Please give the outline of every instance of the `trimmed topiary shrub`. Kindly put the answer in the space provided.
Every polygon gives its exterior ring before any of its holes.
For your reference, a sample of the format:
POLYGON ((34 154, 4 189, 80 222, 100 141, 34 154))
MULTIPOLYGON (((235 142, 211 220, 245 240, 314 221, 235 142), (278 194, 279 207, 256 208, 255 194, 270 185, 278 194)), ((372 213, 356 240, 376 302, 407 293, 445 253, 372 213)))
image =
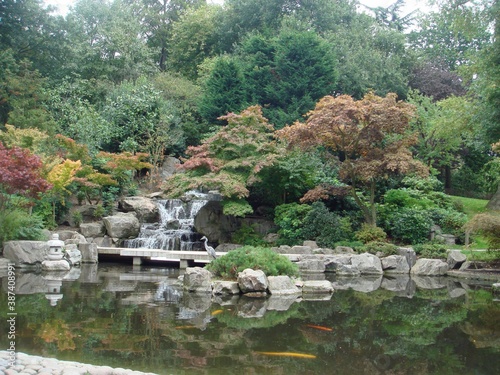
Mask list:
POLYGON ((447 258, 448 250, 446 247, 440 244, 418 244, 413 247, 416 253, 423 258, 440 259, 447 258))
POLYGON ((429 236, 430 228, 433 222, 428 212, 420 209, 404 208, 393 214, 390 220, 390 233, 394 239, 398 240, 404 243, 415 244, 419 244, 424 243, 429 240, 429 236))
POLYGON ((353 235, 349 218, 343 218, 331 211, 321 202, 315 202, 311 206, 311 208, 304 221, 302 230, 302 234, 305 240, 315 240, 320 247, 325 247, 334 248, 338 242, 352 239, 353 235))
POLYGON ((367 224, 363 224, 361 229, 355 233, 355 238, 365 244, 375 241, 377 242, 381 242, 386 241, 387 235, 383 229, 379 227, 367 224))
POLYGON ((298 266, 290 261, 286 256, 279 254, 269 248, 259 247, 245 246, 229 252, 225 255, 212 261, 212 262, 205 267, 216 276, 226 279, 233 280, 237 279, 238 273, 248 268, 256 270, 261 270, 268 276, 288 275, 289 276, 298 276, 298 266))
POLYGON ((398 255, 398 248, 396 245, 385 242, 378 242, 374 241, 366 244, 357 248, 356 247, 356 251, 360 253, 367 252, 373 254, 381 253, 385 256, 394 255, 398 255))

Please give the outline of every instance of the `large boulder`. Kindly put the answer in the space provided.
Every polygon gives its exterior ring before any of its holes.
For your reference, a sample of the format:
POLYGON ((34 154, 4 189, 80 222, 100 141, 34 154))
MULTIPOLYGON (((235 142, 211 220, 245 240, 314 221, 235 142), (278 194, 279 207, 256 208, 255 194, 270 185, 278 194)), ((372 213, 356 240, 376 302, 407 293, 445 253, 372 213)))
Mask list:
POLYGON ((4 244, 3 256, 13 262, 18 266, 24 267, 25 266, 33 266, 41 263, 46 259, 49 249, 47 242, 43 241, 9 241, 4 244))
POLYGON ((69 262, 67 260, 63 259, 61 260, 46 260, 42 262, 41 267, 43 271, 51 272, 68 271, 69 271, 71 267, 69 262))
POLYGON ((300 261, 296 263, 298 265, 300 273, 321 273, 325 272, 325 262, 321 256, 317 256, 313 255, 314 256, 306 256, 302 257, 300 261))
POLYGON ((365 253, 357 255, 353 255, 351 260, 351 264, 360 271, 361 274, 372 274, 379 275, 383 274, 382 265, 380 259, 376 256, 372 254, 368 253, 365 253))
POLYGON ((212 294, 215 295, 235 295, 240 294, 240 290, 237 282, 233 281, 216 280, 212 284, 212 294))
POLYGON ((267 292, 268 286, 268 280, 266 276, 262 270, 245 269, 241 272, 239 272, 237 280, 240 290, 244 293, 258 292, 263 293, 267 292))
POLYGON ((204 268, 198 267, 187 267, 184 275, 183 282, 183 289, 189 292, 204 293, 212 293, 212 280, 211 282, 212 275, 209 271, 204 268))
POLYGON ((420 258, 411 269, 411 275, 430 276, 441 276, 446 274, 449 269, 449 265, 445 262, 439 259, 432 259, 420 258))
POLYGON ((447 258, 447 262, 449 266, 450 269, 459 269, 462 265, 467 259, 465 255, 459 250, 451 250, 448 254, 447 258))
POLYGON ((105 231, 105 227, 102 221, 98 221, 100 222, 83 223, 79 226, 81 234, 86 238, 91 238, 100 237, 104 235, 105 231))
POLYGON ((271 295, 290 295, 301 294, 301 292, 296 286, 292 279, 288 276, 283 275, 281 276, 271 276, 267 277, 269 285, 268 288, 271 295))
POLYGON ((336 255, 328 256, 325 262, 325 272, 329 272, 338 273, 339 269, 340 269, 347 265, 351 266, 352 255, 350 254, 340 254, 336 255))
POLYGON ((110 237, 115 238, 123 239, 136 238, 140 231, 140 223, 135 214, 131 213, 117 213, 117 214, 103 218, 107 233, 110 237))
POLYGON ((401 255, 405 257, 408 263, 410 268, 415 264, 417 259, 416 252, 411 248, 410 248, 401 247, 397 249, 398 255, 401 255))
POLYGON ((306 280, 303 284, 302 290, 303 294, 329 294, 333 293, 334 289, 332 284, 330 281, 324 280, 306 280))
POLYGON ((154 200, 145 197, 137 196, 130 197, 125 197, 119 200, 118 205, 119 209, 125 212, 135 212, 140 222, 147 223, 154 223, 158 222, 160 218, 158 206, 154 200))
POLYGON ((65 242, 63 243, 67 244, 76 244, 85 243, 87 242, 85 237, 80 233, 76 231, 72 230, 61 230, 59 231, 54 232, 54 234, 58 234, 60 240, 65 242))
POLYGON ((238 229, 240 225, 239 220, 233 216, 224 215, 222 206, 219 201, 210 201, 201 208, 195 217, 194 221, 194 225, 196 232, 203 234, 213 242, 222 243, 227 242, 231 242, 232 233, 238 229))
POLYGON ((80 250, 81 254, 81 262, 84 263, 98 263, 98 255, 97 244, 93 243, 85 243, 87 244, 82 244, 78 245, 78 249, 80 250))
POLYGON ((381 259, 382 267, 385 273, 390 274, 408 274, 410 270, 410 267, 405 257, 401 255, 391 255, 381 259))

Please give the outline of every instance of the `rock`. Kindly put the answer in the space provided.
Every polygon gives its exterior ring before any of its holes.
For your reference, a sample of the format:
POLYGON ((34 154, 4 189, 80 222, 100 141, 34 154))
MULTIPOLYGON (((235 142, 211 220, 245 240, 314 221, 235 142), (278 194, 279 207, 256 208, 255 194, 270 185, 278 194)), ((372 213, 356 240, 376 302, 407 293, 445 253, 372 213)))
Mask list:
POLYGON ((82 244, 78 245, 78 249, 80 250, 81 254, 81 262, 84 263, 98 263, 98 255, 97 244, 93 243, 85 243, 87 244, 82 244))
POLYGON ((312 250, 311 247, 307 246, 300 246, 296 245, 298 246, 292 246, 289 250, 289 254, 312 254, 312 250))
POLYGON ((265 314, 267 310, 267 301, 264 299, 259 299, 249 298, 243 295, 238 302, 237 307, 238 312, 237 315, 244 318, 262 318, 265 314))
POLYGON ((84 237, 89 238, 100 237, 104 235, 105 231, 105 227, 102 221, 98 221, 100 222, 84 223, 80 224, 79 228, 81 233, 84 237))
POLYGON ((492 283, 492 288, 494 293, 500 293, 500 283, 494 283, 493 285, 492 283))
POLYGON ((135 238, 137 237, 140 231, 140 223, 135 214, 129 213, 118 213, 115 215, 102 218, 108 235, 113 238, 118 238, 122 239, 135 238))
POLYGON ((397 249, 398 255, 401 255, 405 257, 407 261, 410 268, 413 267, 416 262, 417 258, 416 253, 412 248, 407 248, 401 247, 397 249))
POLYGON ((448 234, 440 234, 435 236, 436 240, 441 241, 446 245, 455 245, 456 243, 456 238, 454 235, 448 234))
POLYGON ((462 265, 467 259, 465 255, 459 250, 452 250, 448 253, 447 260, 447 265, 448 263, 450 269, 459 269, 462 265))
POLYGON ((356 267, 350 264, 341 264, 337 267, 336 272, 337 276, 348 277, 352 277, 359 276, 361 275, 360 270, 356 267))
POLYGON ((58 271, 69 271, 71 267, 68 261, 64 259, 60 260, 46 260, 42 262, 41 266, 43 271, 51 272, 58 271))
POLYGON ((271 295, 290 295, 301 294, 301 292, 296 286, 292 279, 288 276, 283 275, 281 276, 271 276, 267 277, 268 281, 268 288, 271 295))
POLYGON ((43 241, 9 241, 4 244, 3 256, 13 262, 18 266, 22 267, 27 266, 33 266, 42 262, 46 259, 49 249, 47 242, 43 241))
POLYGON ((237 282, 233 281, 227 281, 217 280, 212 283, 212 294, 215 295, 235 295, 240 294, 240 290, 237 282))
POLYGON ((162 180, 164 180, 177 172, 178 169, 177 166, 180 165, 180 160, 174 157, 170 156, 166 156, 160 169, 159 172, 160 175, 162 180))
POLYGON ((411 275, 432 276, 438 276, 445 275, 449 269, 449 267, 447 263, 439 259, 430 259, 420 258, 411 269, 411 275))
POLYGON ((189 292, 202 293, 212 293, 212 274, 207 270, 203 268, 199 267, 187 267, 184 275, 183 282, 183 289, 189 292))
POLYGON ((325 272, 325 264, 324 260, 320 258, 315 256, 316 257, 312 257, 302 258, 300 261, 296 263, 298 266, 301 273, 307 272, 308 273, 321 273, 325 272))
POLYGON ((67 244, 74 243, 72 244, 87 243, 86 239, 83 235, 76 231, 70 230, 65 230, 61 231, 52 232, 59 235, 59 239, 63 241, 67 244))
POLYGON ((353 255, 351 261, 352 265, 358 269, 361 274, 383 274, 382 265, 380 259, 374 255, 369 253, 364 253, 357 255, 353 255))
POLYGON ((289 254, 291 250, 291 247, 287 245, 282 245, 278 247, 272 247, 271 249, 277 253, 282 254, 289 254))
POLYGON ((102 237, 97 237, 93 239, 93 243, 94 243, 99 247, 113 247, 114 245, 111 237, 110 237, 106 235, 102 237))
POLYGON ((406 258, 401 255, 391 255, 381 259, 382 267, 385 273, 390 274, 409 274, 410 268, 406 258))
POLYGON ((159 210, 156 202, 151 199, 145 197, 137 196, 130 197, 125 197, 120 199, 118 203, 118 208, 125 212, 135 212, 140 222, 147 223, 155 223, 159 221, 159 210))
POLYGON ((311 248, 313 250, 318 249, 319 247, 316 242, 317 241, 305 240, 307 241, 303 241, 303 246, 305 246, 311 248))
POLYGON ((273 244, 274 244, 278 241, 279 237, 280 236, 276 233, 268 233, 268 234, 264 236, 263 240, 268 243, 273 244))
POLYGON ((82 260, 82 255, 80 251, 78 250, 77 245, 66 245, 65 248, 64 258, 68 261, 71 266, 78 265, 76 264, 81 264, 82 260))
POLYGON ((338 271, 339 267, 346 265, 351 265, 351 263, 352 255, 348 254, 337 254, 339 255, 328 256, 325 262, 325 272, 331 272, 335 273, 338 271))
POLYGON ((336 254, 335 250, 328 248, 315 248, 317 249, 313 249, 313 254, 324 255, 334 255, 336 254))
POLYGON ((233 216, 224 215, 221 203, 217 201, 210 201, 200 209, 194 220, 194 227, 197 232, 206 236, 212 242, 222 243, 231 241, 231 234, 239 228, 240 224, 238 219, 233 216))
POLYGON ((309 281, 304 281, 304 283, 302 289, 302 293, 305 294, 329 294, 333 293, 334 289, 332 283, 329 281, 325 280, 323 281, 311 280, 309 281))
POLYGON ((266 292, 268 285, 268 281, 266 276, 262 270, 245 269, 238 274, 237 282, 242 293, 257 292, 266 292))

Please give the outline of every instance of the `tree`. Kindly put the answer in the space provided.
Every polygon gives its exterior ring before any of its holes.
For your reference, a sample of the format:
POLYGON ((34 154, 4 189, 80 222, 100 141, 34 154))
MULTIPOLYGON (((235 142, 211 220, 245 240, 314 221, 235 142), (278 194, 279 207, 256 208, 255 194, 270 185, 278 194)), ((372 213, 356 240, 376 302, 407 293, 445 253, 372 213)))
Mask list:
MULTIPOLYGON (((415 111, 413 106, 396 100, 396 94, 389 94, 383 98, 369 92, 362 100, 356 101, 350 96, 344 95, 337 97, 327 96, 320 100, 305 123, 297 123, 277 131, 277 136, 288 141, 290 145, 306 148, 324 147, 337 156, 340 163, 339 176, 346 185, 345 189, 354 199, 362 211, 367 224, 376 225, 375 199, 377 182, 386 179, 392 174, 406 174, 413 172, 425 175, 428 170, 420 161, 414 160, 409 148, 416 140, 414 136, 408 133, 410 120, 415 111), (366 193, 366 201, 360 193, 366 193)), ((317 197, 326 197, 327 189, 320 187, 325 194, 316 194, 317 197)))
POLYGON ((207 79, 203 86, 203 95, 200 102, 199 111, 205 121, 213 124, 219 117, 231 112, 237 112, 243 109, 246 104, 245 100, 244 79, 240 64, 234 59, 228 56, 217 57, 207 79))
POLYGON ((29 151, 18 147, 6 148, 0 141, 0 210, 4 209, 5 205, 8 200, 8 195, 17 194, 33 199, 38 197, 38 194, 46 191, 51 188, 51 184, 47 180, 42 177, 42 164, 40 158, 29 151))
POLYGON ((362 14, 354 16, 345 27, 325 36, 331 44, 337 60, 336 64, 338 72, 338 81, 336 85, 336 93, 350 95, 357 99, 361 99, 368 91, 373 91, 378 95, 384 96, 390 92, 396 92, 400 98, 405 98, 407 91, 408 76, 412 63, 412 59, 407 50, 406 43, 406 37, 400 32, 380 26, 369 15, 362 14))
POLYGON ((186 172, 176 174, 168 179, 164 185, 165 192, 172 196, 179 196, 187 191, 195 189, 218 189, 224 198, 223 205, 225 214, 239 216, 243 216, 254 211, 245 199, 250 195, 249 187, 260 180, 260 174, 263 169, 272 165, 279 155, 279 149, 273 137, 273 128, 262 114, 260 106, 253 106, 244 110, 239 114, 230 113, 220 119, 227 121, 227 125, 220 128, 216 134, 203 141, 201 145, 188 147, 186 152, 189 157, 180 168, 186 172))

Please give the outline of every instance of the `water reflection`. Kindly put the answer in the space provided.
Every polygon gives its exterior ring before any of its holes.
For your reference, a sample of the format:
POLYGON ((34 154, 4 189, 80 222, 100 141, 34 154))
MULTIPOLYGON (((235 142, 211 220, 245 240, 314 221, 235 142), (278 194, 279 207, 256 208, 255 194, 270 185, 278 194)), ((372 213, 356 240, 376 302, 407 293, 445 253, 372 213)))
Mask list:
MULTIPOLYGON (((136 268, 121 266, 86 264, 71 273, 52 275, 19 272, 16 277, 17 345, 19 351, 67 360, 167 374, 233 374, 237 372, 260 374, 449 374, 459 372, 463 374, 500 374, 500 303, 494 300, 488 286, 469 284, 449 278, 411 278, 407 276, 363 278, 336 278, 330 275, 323 276, 334 284, 334 295, 308 296, 316 300, 286 296, 271 296, 267 298, 250 298, 243 296, 213 297, 182 292, 178 269, 136 268), (46 295, 51 293, 63 295, 54 304, 46 295), (264 355, 270 351, 279 355, 264 355)), ((3 292, 0 297, 0 306, 3 316, 7 316, 7 295, 3 292)), ((0 335, 0 345, 6 347, 6 335, 0 335)), ((0 329, 7 332, 5 319, 0 322, 0 329)), ((2 277, 2 289, 6 292, 7 280, 2 277)))

